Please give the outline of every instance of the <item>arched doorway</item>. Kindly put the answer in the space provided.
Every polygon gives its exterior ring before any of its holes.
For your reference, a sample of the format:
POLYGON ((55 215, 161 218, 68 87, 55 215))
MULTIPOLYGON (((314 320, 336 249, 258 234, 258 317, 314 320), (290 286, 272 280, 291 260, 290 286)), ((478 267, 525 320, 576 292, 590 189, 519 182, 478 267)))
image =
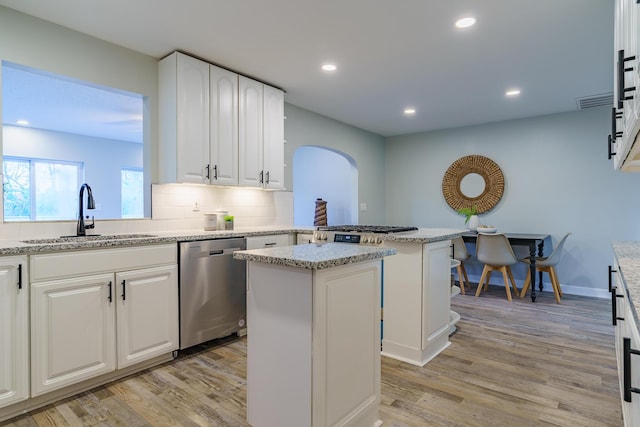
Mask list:
POLYGON ((353 158, 342 152, 324 147, 314 146, 301 146, 294 152, 293 161, 294 224, 298 226, 313 226, 315 206, 315 200, 321 198, 327 202, 327 219, 329 225, 358 224, 358 176, 356 163, 353 158))

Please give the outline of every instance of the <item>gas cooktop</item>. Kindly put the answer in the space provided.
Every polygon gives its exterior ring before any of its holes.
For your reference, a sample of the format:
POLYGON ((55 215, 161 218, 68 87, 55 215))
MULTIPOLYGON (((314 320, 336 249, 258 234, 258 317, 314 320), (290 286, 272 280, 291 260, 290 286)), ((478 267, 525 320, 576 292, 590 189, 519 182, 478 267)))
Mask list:
POLYGON ((363 225, 340 225, 338 226, 322 226, 316 227, 318 231, 348 232, 373 233, 387 234, 401 232, 418 230, 418 227, 404 226, 385 226, 363 225))

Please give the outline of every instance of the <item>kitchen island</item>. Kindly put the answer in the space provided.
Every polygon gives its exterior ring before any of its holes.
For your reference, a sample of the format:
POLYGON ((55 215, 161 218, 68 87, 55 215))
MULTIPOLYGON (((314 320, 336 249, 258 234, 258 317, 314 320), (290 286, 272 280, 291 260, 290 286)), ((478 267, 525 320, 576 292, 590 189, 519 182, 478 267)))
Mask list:
POLYGON ((247 261, 247 315, 249 335, 247 345, 247 421, 255 427, 318 426, 338 425, 367 427, 379 425, 378 408, 380 397, 380 294, 382 258, 396 253, 395 249, 334 243, 312 244, 235 252, 233 257, 247 261))

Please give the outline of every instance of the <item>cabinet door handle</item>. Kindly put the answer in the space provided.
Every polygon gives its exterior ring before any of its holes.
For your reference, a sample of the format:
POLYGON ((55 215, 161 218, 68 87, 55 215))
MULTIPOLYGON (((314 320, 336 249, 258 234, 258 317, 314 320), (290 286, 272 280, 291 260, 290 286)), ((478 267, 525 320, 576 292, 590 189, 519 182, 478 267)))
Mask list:
POLYGON ((18 289, 22 289, 22 264, 19 264, 17 269, 18 271, 18 281, 17 283, 18 289))
POLYGON ((121 284, 122 284, 122 299, 123 301, 126 300, 126 282, 124 279, 121 284))
POLYGON ((266 172, 266 176, 265 183, 268 184, 269 184, 270 176, 270 172, 268 171, 266 172))
POLYGON ((608 135, 608 159, 611 160, 613 156, 615 156, 617 153, 613 151, 612 145, 615 141, 613 140, 611 135, 608 135))
POLYGON ((625 96, 625 93, 635 91, 635 87, 625 88, 625 73, 628 71, 632 71, 634 67, 625 67, 625 62, 635 60, 635 56, 625 57, 624 54, 624 50, 618 50, 618 58, 617 67, 618 79, 617 83, 618 93, 618 109, 623 109, 623 101, 633 99, 633 96, 625 96))
POLYGON ((271 242, 269 243, 265 243, 264 246, 267 247, 275 246, 278 244, 275 242, 271 242))
POLYGON ((610 264, 608 267, 608 284, 609 292, 612 292, 612 287, 613 289, 612 282, 612 277, 613 273, 617 272, 617 270, 613 270, 612 266, 610 264))
POLYGON ((623 381, 624 401, 628 402, 632 402, 631 393, 640 393, 640 389, 631 386, 631 354, 639 355, 640 351, 636 349, 631 349, 631 342, 630 338, 624 337, 623 340, 623 381))
POLYGON ((620 137, 623 135, 623 131, 617 131, 617 119, 622 118, 623 114, 622 112, 618 112, 615 107, 613 107, 611 113, 611 124, 612 132, 611 134, 612 138, 612 142, 615 142, 616 138, 620 137))
POLYGON ((109 291, 108 301, 111 303, 112 301, 112 281, 109 281, 108 285, 109 291))
POLYGON ((264 171, 260 171, 259 174, 259 182, 260 184, 264 183, 263 176, 264 178, 264 171))
POLYGON ((214 173, 214 180, 217 180, 218 178, 218 172, 217 165, 214 165, 214 169, 213 167, 214 173))
POLYGON ((612 290, 611 294, 612 312, 612 325, 617 325, 618 320, 622 321, 626 320, 622 317, 618 317, 617 312, 617 305, 616 298, 624 298, 624 295, 618 295, 616 292, 617 287, 613 287, 612 290))
POLYGON ((210 178, 210 166, 208 163, 205 168, 205 177, 208 181, 210 178))

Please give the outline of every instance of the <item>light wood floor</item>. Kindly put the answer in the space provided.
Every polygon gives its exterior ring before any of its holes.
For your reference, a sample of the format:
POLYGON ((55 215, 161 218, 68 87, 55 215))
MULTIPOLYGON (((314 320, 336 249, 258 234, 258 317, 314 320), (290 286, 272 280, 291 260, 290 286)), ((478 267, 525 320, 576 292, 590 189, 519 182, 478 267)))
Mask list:
MULTIPOLYGON (((451 346, 424 367, 420 368, 382 357, 382 397, 380 416, 386 426, 622 426, 614 346, 614 332, 610 322, 610 302, 606 300, 565 295, 560 305, 556 304, 552 293, 540 294, 536 303, 531 303, 529 298, 506 301, 503 287, 492 287, 478 299, 472 295, 458 295, 452 299, 452 308, 461 315, 458 330, 451 338, 451 346)), ((231 338, 217 341, 195 348, 172 362, 82 394, 4 423, 0 426, 245 426, 246 339, 231 338)))

